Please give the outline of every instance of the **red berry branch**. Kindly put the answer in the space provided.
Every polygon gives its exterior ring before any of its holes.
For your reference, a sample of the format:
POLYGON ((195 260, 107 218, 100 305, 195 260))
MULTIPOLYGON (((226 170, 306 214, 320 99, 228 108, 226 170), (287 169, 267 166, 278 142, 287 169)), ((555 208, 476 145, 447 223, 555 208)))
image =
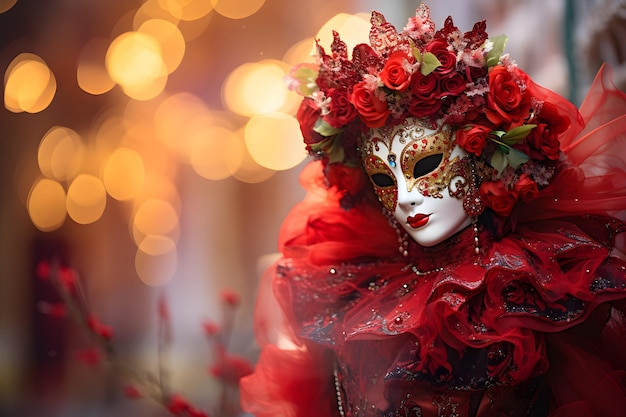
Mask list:
MULTIPOLYGON (((77 351, 74 356, 86 365, 94 367, 105 363, 124 379, 126 384, 122 389, 125 396, 130 399, 150 399, 161 405, 173 415, 183 417, 209 417, 209 413, 195 406, 182 395, 171 390, 167 380, 166 352, 172 341, 171 316, 165 297, 159 296, 157 303, 158 330, 157 347, 157 363, 156 372, 139 372, 122 363, 115 351, 113 328, 102 322, 89 308, 78 274, 74 270, 55 261, 44 260, 37 265, 36 274, 39 279, 48 282, 62 298, 60 303, 38 302, 38 311, 58 319, 71 318, 82 327, 91 343, 91 347, 77 351)), ((204 321, 202 327, 212 350, 212 361, 208 369, 209 374, 220 382, 220 391, 219 400, 213 406, 212 416, 223 417, 233 417, 240 413, 238 397, 238 379, 252 372, 252 366, 249 360, 242 356, 229 353, 228 347, 233 329, 234 315, 239 304, 239 296, 235 291, 226 290, 221 293, 221 301, 224 311, 221 325, 214 321, 204 321)))

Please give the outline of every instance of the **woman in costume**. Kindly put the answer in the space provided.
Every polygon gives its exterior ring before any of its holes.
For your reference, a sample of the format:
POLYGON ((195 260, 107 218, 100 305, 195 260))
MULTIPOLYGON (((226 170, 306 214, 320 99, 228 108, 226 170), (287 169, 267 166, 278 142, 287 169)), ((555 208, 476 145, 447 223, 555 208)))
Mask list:
POLYGON ((449 417, 526 416, 626 416, 626 265, 620 233, 625 230, 626 194, 626 95, 613 89, 603 68, 580 110, 556 94, 537 85, 503 52, 506 37, 488 38, 484 21, 463 34, 449 17, 438 31, 423 4, 399 34, 379 13, 373 12, 369 44, 356 45, 350 60, 345 45, 336 33, 329 55, 318 45, 318 64, 295 67, 289 85, 305 97, 297 114, 307 148, 317 158, 301 174, 307 196, 286 219, 279 239, 283 257, 267 272, 259 296, 256 320, 257 337, 263 349, 255 372, 241 381, 243 408, 257 416, 449 417))

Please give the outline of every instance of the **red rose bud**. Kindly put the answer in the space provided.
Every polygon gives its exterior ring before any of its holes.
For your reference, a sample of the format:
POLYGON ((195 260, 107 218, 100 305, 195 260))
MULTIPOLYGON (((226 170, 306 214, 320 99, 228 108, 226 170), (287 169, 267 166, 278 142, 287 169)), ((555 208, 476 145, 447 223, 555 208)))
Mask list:
POLYGON ((297 113, 297 120, 298 120, 305 144, 310 145, 315 144, 325 139, 323 136, 313 130, 317 121, 320 117, 320 111, 317 107, 312 99, 305 98, 301 103, 297 113))
POLYGON ((488 136, 491 130, 489 127, 482 125, 468 125, 462 128, 461 128, 456 131, 456 143, 467 152, 475 154, 476 156, 480 156, 486 144, 488 136))
POLYGON ((75 353, 75 358, 79 361, 91 367, 94 367, 101 363, 102 357, 100 351, 94 348, 90 348, 88 349, 80 350, 75 353))
POLYGON ((516 192, 508 189, 501 181, 486 181, 481 184, 479 190, 482 199, 485 205, 493 210, 497 214, 505 217, 510 214, 516 202, 518 197, 516 192))
POLYGON ((160 295, 157 301, 157 310, 158 316, 161 320, 168 321, 170 317, 169 308, 166 300, 164 296, 160 295))
POLYGON ((103 338, 108 340, 112 338, 114 334, 113 328, 100 322, 96 316, 92 314, 90 314, 87 319, 87 325, 94 333, 103 338))
POLYGON ((420 71, 416 71, 412 76, 410 85, 410 89, 413 95, 423 100, 430 100, 435 98, 433 97, 438 90, 438 77, 432 74, 427 75, 423 75, 420 71))
POLYGON ((528 95, 523 92, 518 81, 526 78, 524 73, 519 70, 513 73, 503 66, 497 66, 492 68, 489 74, 489 91, 487 94, 487 104, 486 115, 490 122, 503 126, 506 130, 510 130, 510 128, 519 126, 529 116, 531 104, 528 95))
POLYGON ((129 385, 125 387, 124 388, 124 394, 127 398, 134 399, 141 398, 142 396, 141 392, 134 386, 133 385, 129 385))
POLYGON ((409 106, 408 111, 412 116, 417 117, 421 117, 430 116, 439 111, 442 105, 442 100, 438 99, 434 97, 430 99, 421 99, 417 97, 413 98, 409 106))
POLYGON ((50 263, 46 260, 42 260, 37 264, 35 273, 37 278, 42 280, 46 280, 50 278, 50 263))
POLYGON ((354 105, 350 102, 347 90, 337 89, 336 88, 330 90, 327 94, 330 99, 329 108, 329 114, 323 117, 323 120, 327 122, 331 126, 335 128, 341 128, 357 118, 358 113, 354 105))
POLYGON ((220 329, 219 325, 212 321, 206 321, 202 324, 204 332, 207 336, 213 336, 219 333, 220 329))
POLYGON ((532 129, 527 138, 527 142, 531 149, 531 156, 535 159, 542 160, 546 158, 552 160, 558 160, 560 157, 560 135, 570 127, 570 120, 566 117, 560 114, 558 107, 551 103, 544 102, 538 115, 537 120, 538 122, 536 127, 532 129))
POLYGON ((191 407, 187 400, 178 394, 174 394, 169 397, 169 400, 167 404, 167 408, 171 413, 175 415, 180 416, 187 412, 191 407))
POLYGON ((239 303, 240 301, 240 297, 235 291, 229 290, 226 290, 222 291, 221 296, 222 300, 227 304, 232 307, 236 307, 239 303))
POLYGON ((187 412, 190 417, 209 417, 209 415, 205 412, 204 411, 193 408, 190 408, 187 412))
POLYGON ((209 373, 215 377, 223 381, 234 385, 238 384, 240 378, 250 374, 253 372, 253 368, 250 362, 245 358, 241 356, 229 354, 223 354, 219 362, 209 368, 209 373))
POLYGON ((526 174, 521 174, 518 180, 514 186, 514 190, 522 200, 526 202, 531 200, 537 197, 539 193, 538 187, 536 183, 526 174))
POLYGON ((386 102, 377 97, 375 92, 368 87, 367 81, 363 81, 355 85, 350 100, 358 111, 360 119, 368 128, 376 128, 384 126, 391 112, 386 102))
POLYGON ((58 270, 58 275, 59 281, 66 291, 71 292, 75 289, 76 283, 76 276, 75 271, 70 268, 62 266, 58 270))
POLYGON ((465 91, 466 87, 466 81, 463 76, 456 72, 441 78, 439 82, 440 88, 440 96, 457 96, 461 94, 465 91))
POLYGON ((383 69, 379 75, 382 81, 389 89, 402 92, 408 88, 411 80, 411 73, 407 71, 407 68, 410 64, 412 60, 403 52, 395 52, 390 55, 383 69))
POLYGON ((52 317, 59 318, 65 317, 67 310, 66 305, 62 303, 58 303, 38 302, 38 309, 40 313, 46 314, 52 317))
POLYGON ((436 68, 433 72, 439 74, 443 75, 448 74, 454 70, 456 66, 456 55, 452 52, 448 50, 448 41, 445 39, 439 38, 441 39, 436 39, 429 43, 426 47, 426 51, 432 53, 437 58, 441 65, 436 68))

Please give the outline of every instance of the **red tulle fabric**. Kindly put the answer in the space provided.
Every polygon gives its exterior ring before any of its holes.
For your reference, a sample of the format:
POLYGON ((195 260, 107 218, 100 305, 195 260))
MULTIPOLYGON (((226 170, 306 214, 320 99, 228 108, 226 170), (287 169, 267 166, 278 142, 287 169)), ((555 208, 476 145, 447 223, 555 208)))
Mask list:
POLYGON ((626 265, 620 233, 625 230, 626 192, 626 94, 616 91, 603 67, 578 113, 566 102, 546 89, 542 94, 569 116, 573 124, 560 143, 569 161, 537 199, 514 210, 502 236, 483 227, 479 233, 480 255, 474 255, 474 235, 471 227, 434 248, 423 248, 412 242, 407 259, 398 254, 398 237, 376 202, 365 196, 350 209, 342 208, 341 194, 324 187, 321 163, 310 163, 301 176, 308 195, 285 220, 280 237, 281 260, 266 273, 259 295, 255 327, 263 350, 255 372, 241 381, 243 408, 257 416, 424 416, 619 416, 626 410, 626 330, 624 310, 626 295, 626 265), (443 266, 441 270, 420 277, 411 268, 424 271, 443 266))

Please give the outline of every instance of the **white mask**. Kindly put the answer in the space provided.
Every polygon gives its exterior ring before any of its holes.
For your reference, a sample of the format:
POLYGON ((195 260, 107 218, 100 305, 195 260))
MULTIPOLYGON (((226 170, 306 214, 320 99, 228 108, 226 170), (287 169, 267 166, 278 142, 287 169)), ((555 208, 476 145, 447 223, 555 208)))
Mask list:
POLYGON ((364 166, 367 173, 383 206, 394 216, 397 221, 418 244, 428 247, 438 244, 471 224, 471 218, 463 209, 463 198, 468 187, 470 172, 467 153, 455 144, 453 131, 446 125, 435 131, 422 125, 418 119, 408 118, 400 125, 371 130, 362 147, 364 166))

